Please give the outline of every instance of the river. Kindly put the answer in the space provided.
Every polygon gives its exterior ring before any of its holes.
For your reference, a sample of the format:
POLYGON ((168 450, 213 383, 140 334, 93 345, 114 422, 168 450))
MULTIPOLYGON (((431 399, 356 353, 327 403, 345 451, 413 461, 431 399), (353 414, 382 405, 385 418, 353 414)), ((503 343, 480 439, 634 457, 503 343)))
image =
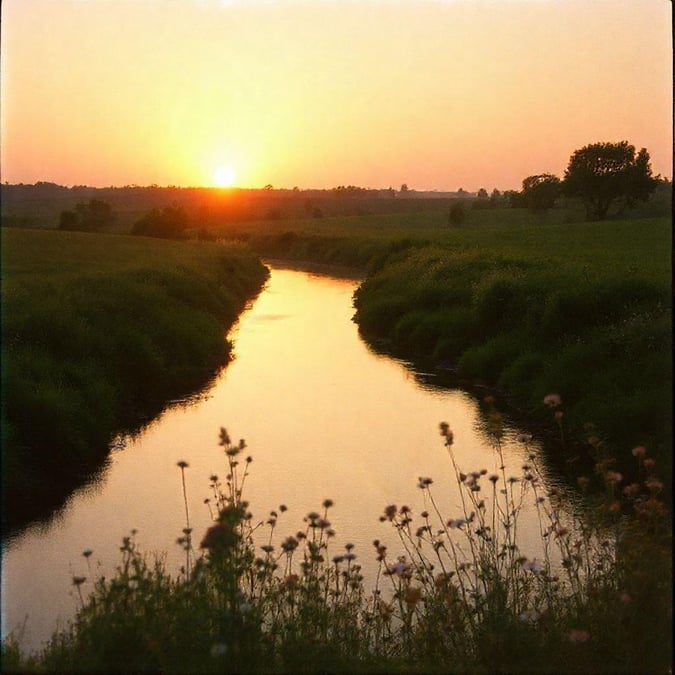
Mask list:
MULTIPOLYGON (((391 525, 378 520, 387 504, 407 504, 417 513, 424 509, 423 492, 417 486, 420 477, 433 477, 433 492, 446 518, 462 516, 461 503, 451 463, 438 430, 439 421, 447 421, 455 433, 454 456, 463 471, 497 470, 501 461, 481 429, 476 399, 463 391, 445 389, 423 382, 409 364, 376 353, 365 344, 352 320, 352 296, 359 281, 273 266, 267 287, 243 314, 230 335, 236 356, 204 393, 190 401, 174 404, 134 437, 117 439, 107 464, 95 481, 74 493, 63 508, 46 523, 35 524, 2 545, 2 636, 13 631, 25 651, 35 650, 74 615, 78 602, 72 576, 89 577, 81 589, 86 593, 94 577, 114 571, 122 539, 135 529, 137 544, 145 551, 165 551, 168 567, 177 571, 185 556, 176 542, 186 522, 178 460, 189 463, 185 473, 191 523, 197 540, 209 525, 209 513, 203 499, 209 496, 209 475, 225 473, 225 460, 217 437, 223 425, 235 441, 244 437, 253 460, 244 490, 255 518, 265 520, 270 510, 287 505, 276 526, 281 538, 304 528, 303 517, 310 511, 318 511, 326 497, 335 501, 329 517, 337 533, 332 550, 338 554, 345 543, 352 542, 368 584, 376 570, 372 541, 377 538, 397 549, 391 525)), ((509 429, 502 445, 507 472, 519 474, 530 450, 515 440, 518 429, 509 429)), ((540 544, 539 527, 531 509, 524 513, 522 551, 527 555, 540 544)))

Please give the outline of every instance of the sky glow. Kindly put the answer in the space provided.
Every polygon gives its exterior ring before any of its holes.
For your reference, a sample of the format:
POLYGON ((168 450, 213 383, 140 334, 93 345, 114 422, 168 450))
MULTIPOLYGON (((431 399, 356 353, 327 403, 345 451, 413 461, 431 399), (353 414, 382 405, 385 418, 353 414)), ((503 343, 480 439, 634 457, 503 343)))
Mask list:
POLYGON ((625 140, 650 151, 654 172, 672 177, 672 3, 667 0, 253 0, 5 0, 2 5, 0 154, 2 181, 31 183, 42 179, 68 185, 213 185, 218 168, 229 168, 241 187, 329 188, 340 184, 437 190, 519 188, 523 177, 544 171, 562 175, 573 150, 592 142, 625 140))

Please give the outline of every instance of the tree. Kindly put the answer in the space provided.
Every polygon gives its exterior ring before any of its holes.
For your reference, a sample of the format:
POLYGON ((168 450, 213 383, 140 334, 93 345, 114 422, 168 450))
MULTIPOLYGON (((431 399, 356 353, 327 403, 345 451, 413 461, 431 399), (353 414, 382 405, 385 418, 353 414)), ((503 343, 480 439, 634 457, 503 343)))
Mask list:
POLYGON ((135 223, 132 229, 132 234, 136 235, 157 237, 162 238, 179 238, 187 228, 189 224, 189 220, 185 211, 181 206, 175 205, 166 207, 162 210, 158 209, 154 209, 148 213, 135 223))
POLYGON ((522 196, 525 203, 529 208, 535 211, 539 211, 549 209, 554 207, 557 200, 562 192, 560 179, 554 175, 546 173, 530 176, 524 179, 522 183, 522 196))
POLYGON ((490 206, 489 196, 485 188, 482 187, 478 190, 476 199, 473 201, 472 206, 473 209, 482 209, 489 208, 490 206))
POLYGON ((453 202, 450 208, 449 215, 449 224, 456 227, 461 225, 465 219, 466 213, 464 202, 459 200, 453 202))
POLYGON ((87 203, 78 203, 73 210, 68 210, 61 212, 59 224, 60 229, 68 230, 93 231, 99 231, 114 222, 114 214, 110 206, 107 202, 96 199, 92 199, 87 203))
POLYGON ((644 147, 636 154, 634 146, 625 141, 615 143, 598 143, 589 145, 575 151, 571 157, 565 173, 563 188, 567 195, 580 197, 586 206, 587 216, 591 219, 602 220, 606 218, 611 205, 616 202, 620 202, 629 207, 633 207, 636 201, 646 201, 651 193, 656 187, 656 181, 652 176, 649 153, 644 147))

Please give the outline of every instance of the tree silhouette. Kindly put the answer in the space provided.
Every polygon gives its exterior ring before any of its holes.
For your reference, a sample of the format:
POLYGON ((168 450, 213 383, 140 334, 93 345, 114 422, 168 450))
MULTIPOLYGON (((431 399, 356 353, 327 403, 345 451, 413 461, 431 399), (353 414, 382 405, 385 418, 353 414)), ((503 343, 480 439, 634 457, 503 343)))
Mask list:
POLYGON ((94 231, 98 231, 111 224, 114 220, 114 214, 110 206, 107 202, 96 199, 92 199, 87 203, 78 203, 73 210, 64 210, 60 215, 59 228, 65 230, 94 231))
POLYGON ((557 199, 558 199, 562 192, 560 179, 554 175, 545 173, 531 176, 524 179, 522 183, 522 196, 525 203, 531 210, 538 211, 553 208, 557 199))
POLYGON ((644 147, 636 154, 634 146, 625 141, 616 143, 599 143, 588 145, 574 152, 565 173, 563 188, 567 195, 580 197, 585 204, 588 218, 602 220, 606 218, 612 203, 620 202, 632 208, 637 200, 646 201, 658 182, 652 176, 649 153, 644 147))

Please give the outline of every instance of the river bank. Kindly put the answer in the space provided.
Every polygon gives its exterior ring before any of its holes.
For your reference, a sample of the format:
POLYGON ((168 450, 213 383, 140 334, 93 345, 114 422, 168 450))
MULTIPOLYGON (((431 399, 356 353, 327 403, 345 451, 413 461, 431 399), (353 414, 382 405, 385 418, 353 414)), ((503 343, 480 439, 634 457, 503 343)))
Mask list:
POLYGON ((159 412, 169 400, 185 397, 202 388, 229 359, 230 346, 223 336, 267 278, 267 271, 260 261, 242 246, 176 242, 109 235, 2 228, 2 350, 3 535, 52 512, 74 488, 92 477, 104 464, 114 436, 119 432, 137 429, 159 412))
POLYGON ((551 424, 550 413, 541 410, 544 396, 556 392, 563 399, 562 418, 551 425, 566 446, 574 444, 562 461, 573 460, 580 453, 592 459, 593 449, 587 439, 601 438, 616 454, 617 466, 630 473, 636 469, 629 450, 636 445, 648 445, 669 477, 672 464, 672 393, 670 261, 671 218, 620 219, 601 223, 559 223, 501 227, 431 228, 423 221, 406 229, 375 218, 327 219, 325 223, 274 224, 258 230, 252 227, 229 232, 263 256, 352 266, 368 273, 356 296, 356 320, 365 339, 400 357, 432 363, 464 380, 505 393, 513 405, 532 418, 534 425, 551 424))

